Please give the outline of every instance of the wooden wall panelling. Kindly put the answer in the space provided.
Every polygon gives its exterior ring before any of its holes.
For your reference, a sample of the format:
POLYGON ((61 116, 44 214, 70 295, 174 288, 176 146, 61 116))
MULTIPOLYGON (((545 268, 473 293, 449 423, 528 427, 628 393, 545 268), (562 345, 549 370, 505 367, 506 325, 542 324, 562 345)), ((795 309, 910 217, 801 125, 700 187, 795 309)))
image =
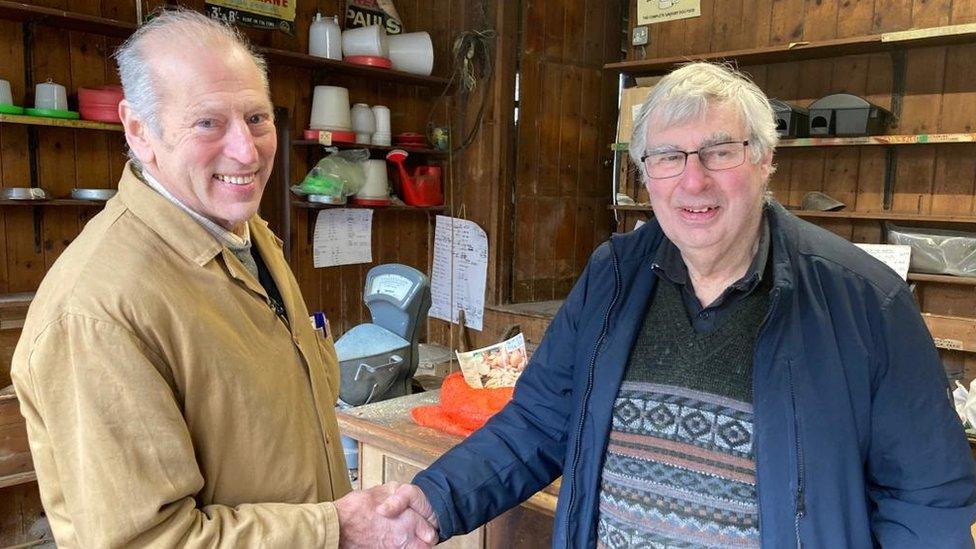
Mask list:
POLYGON ((911 27, 912 7, 915 1, 923 2, 928 0, 885 0, 882 2, 875 2, 872 30, 873 33, 880 33, 899 30, 903 30, 911 27))
POLYGON ((846 38, 866 35, 872 33, 873 21, 874 0, 847 0, 839 3, 837 14, 837 38, 846 38))
POLYGON ((956 25, 976 22, 976 0, 952 0, 950 19, 950 24, 956 25))
POLYGON ((898 150, 898 163, 897 176, 894 183, 894 192, 892 200, 892 211, 916 213, 931 213, 933 182, 935 170, 935 146, 913 146, 898 150))
MULTIPOLYGON (((743 29, 739 23, 743 8, 743 0, 713 0, 713 9, 716 14, 720 14, 712 19, 711 37, 710 42, 711 46, 721 51, 738 49, 741 45, 743 29)), ((667 28, 686 26, 688 19, 683 19, 681 24, 673 23, 662 23, 662 34, 667 33, 667 28)), ((658 55, 680 55, 687 52, 669 51, 660 51, 658 55)), ((691 47, 698 48, 697 44, 691 47)))
MULTIPOLYGON (((76 183, 75 131, 70 129, 53 128, 37 128, 37 149, 38 185, 55 197, 62 198, 70 195, 70 190, 76 183)), ((33 32, 32 54, 33 80, 30 87, 50 79, 65 86, 69 92, 75 89, 71 76, 69 35, 60 29, 44 26, 36 26, 33 32)), ((77 235, 79 229, 76 214, 69 208, 43 208, 42 231, 45 270, 50 267, 70 241, 77 235)))
MULTIPOLYGON (((784 0, 757 3, 755 7, 756 11, 766 10, 771 12, 770 23, 770 28, 768 36, 768 43, 756 42, 754 46, 785 44, 801 41, 804 35, 804 22, 802 17, 796 17, 804 11, 804 0, 784 0)), ((722 51, 713 44, 711 51, 722 51)), ((759 35, 756 39, 762 39, 759 35)))
POLYGON ((132 0, 101 0, 98 3, 100 8, 99 12, 102 17, 123 21, 132 22, 136 22, 136 2, 132 0))
POLYGON ((930 213, 937 214, 973 215, 976 211, 976 156, 976 146, 969 144, 964 145, 960 144, 941 147, 936 152, 936 164, 933 182, 930 213))
POLYGON ((35 483, 30 483, 0 489, 0 546, 7 547, 14 547, 32 543, 45 539, 51 541, 50 531, 35 483))
MULTIPOLYGON (((595 202, 580 208, 581 197, 597 191, 603 198, 602 209, 609 201, 609 168, 603 163, 610 158, 604 148, 611 138, 616 109, 604 109, 607 96, 597 98, 586 93, 585 89, 607 90, 604 80, 616 81, 616 77, 601 70, 602 64, 614 56, 621 37, 611 22, 620 20, 622 4, 587 1, 581 5, 586 18, 582 33, 564 22, 578 19, 572 3, 550 10, 554 2, 546 3, 544 19, 539 12, 542 8, 538 3, 526 4, 521 80, 522 106, 515 191, 517 219, 513 298, 517 302, 563 298, 579 273, 577 266, 583 262, 576 256, 594 240, 587 229, 578 233, 577 223, 590 223, 590 219, 580 219, 579 213, 591 214, 595 202), (582 139, 592 140, 583 127, 587 111, 598 115, 595 122, 601 145, 588 151, 581 148, 582 139), (595 162, 605 179, 595 185, 581 178, 584 162, 595 162), (562 33, 559 51, 540 37, 551 39, 553 32, 562 33), (581 47, 600 52, 600 59, 582 53, 581 47), (600 80, 596 83, 586 80, 591 74, 600 80), (532 26, 540 24, 546 29, 541 33, 532 26), (586 243, 577 242, 577 233, 586 243), (596 17, 597 9, 604 14, 596 17)), ((682 42, 683 33, 675 32, 669 42, 682 42)), ((602 226, 594 228, 604 239, 607 235, 607 229, 602 226)))
POLYGON ((923 28, 950 25, 952 0, 925 0, 912 2, 912 28, 923 28))

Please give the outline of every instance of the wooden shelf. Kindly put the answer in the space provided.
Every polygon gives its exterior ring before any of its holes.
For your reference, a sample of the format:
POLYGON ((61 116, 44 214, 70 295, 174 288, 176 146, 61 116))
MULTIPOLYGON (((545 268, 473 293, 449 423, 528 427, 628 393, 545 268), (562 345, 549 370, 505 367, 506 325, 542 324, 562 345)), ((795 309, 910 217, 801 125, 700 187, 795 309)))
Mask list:
MULTIPOLYGON (((776 149, 785 148, 856 146, 889 146, 976 143, 976 133, 948 133, 946 134, 918 134, 896 135, 884 135, 849 137, 834 137, 818 138, 812 137, 780 140, 776 149)), ((610 145, 612 151, 622 152, 629 151, 628 143, 614 143, 610 145)))
POLYGON ((439 212, 446 211, 447 207, 443 205, 439 206, 422 207, 394 204, 387 206, 366 206, 349 203, 340 205, 328 204, 296 200, 292 200, 292 205, 296 207, 308 209, 320 209, 343 208, 363 209, 388 210, 439 212))
POLYGON ((976 277, 966 277, 946 275, 940 275, 920 273, 910 273, 908 275, 908 281, 940 283, 953 285, 976 286, 976 277))
POLYGON ((76 129, 100 130, 111 131, 123 131, 123 126, 120 124, 115 124, 82 120, 76 120, 40 117, 22 115, 0 114, 0 123, 7 123, 40 126, 58 127, 76 129))
POLYGON ((58 206, 81 207, 91 207, 89 206, 101 207, 105 205, 105 201, 67 199, 33 200, 0 199, 0 206, 58 206))
POLYGON ((651 206, 642 204, 630 205, 618 205, 612 204, 607 206, 608 210, 628 211, 647 212, 651 212, 653 211, 651 206))
POLYGON ((800 218, 831 218, 840 219, 873 220, 946 223, 961 224, 976 224, 976 217, 960 215, 937 215, 891 212, 873 212, 839 211, 830 212, 802 210, 788 210, 800 218))
POLYGON ((811 42, 797 42, 767 47, 658 58, 611 63, 604 65, 604 69, 637 76, 666 74, 681 64, 691 61, 706 61, 735 60, 739 66, 745 66, 863 54, 911 48, 942 46, 976 42, 976 24, 964 24, 837 39, 811 42))
POLYGON ((0 0, 0 18, 16 21, 38 23, 68 30, 85 32, 120 38, 126 37, 136 29, 137 24, 51 8, 0 0))
POLYGON ((887 146, 968 143, 976 143, 976 133, 954 133, 952 134, 925 134, 903 135, 882 135, 853 137, 809 138, 781 139, 777 148, 850 146, 887 146))
MULTIPOLYGON (((325 69, 326 74, 342 74, 411 85, 416 85, 439 89, 446 88, 450 81, 444 77, 427 76, 354 64, 312 56, 302 53, 263 47, 255 47, 256 51, 267 59, 270 63, 311 69, 325 69)), ((128 37, 137 27, 136 23, 116 20, 50 8, 40 7, 22 3, 0 0, 0 19, 4 19, 42 24, 68 30, 80 31, 121 38, 128 37)))
POLYGON ((0 489, 32 482, 36 482, 36 475, 35 471, 30 471, 26 472, 13 474, 0 477, 0 489))
MULTIPOLYGON (((335 147, 339 149, 359 149, 364 148, 373 151, 387 152, 396 149, 404 150, 410 154, 424 155, 429 156, 447 156, 449 152, 436 149, 422 148, 416 148, 397 146, 388 146, 344 143, 333 143, 330 147, 335 147)), ((293 140, 291 145, 298 146, 325 146, 314 140, 303 140, 293 140)))
POLYGON ((267 59, 270 63, 289 66, 312 69, 325 69, 328 75, 333 73, 363 77, 375 80, 382 80, 396 83, 423 86, 438 89, 446 88, 450 81, 446 78, 435 76, 425 76, 399 71, 355 64, 313 56, 297 52, 260 47, 255 47, 256 51, 267 59))
POLYGON ((5 309, 25 308, 29 306, 35 297, 35 292, 22 292, 16 293, 0 294, 0 310, 5 309))
MULTIPOLYGON (((888 221, 923 222, 961 224, 976 224, 976 216, 952 215, 938 215, 892 212, 875 212, 837 211, 831 212, 790 209, 790 212, 798 217, 815 219, 820 218, 835 219, 870 220, 888 221)), ((607 209, 623 211, 652 212, 652 206, 644 204, 636 205, 609 205, 607 209)))

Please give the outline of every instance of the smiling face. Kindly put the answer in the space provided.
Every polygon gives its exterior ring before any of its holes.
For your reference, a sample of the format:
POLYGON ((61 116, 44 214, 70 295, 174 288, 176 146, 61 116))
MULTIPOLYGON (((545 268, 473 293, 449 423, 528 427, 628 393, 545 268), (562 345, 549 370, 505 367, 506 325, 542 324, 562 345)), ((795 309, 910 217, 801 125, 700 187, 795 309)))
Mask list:
MULTIPOLYGON (((645 179, 653 211, 664 232, 685 256, 689 254, 713 260, 733 251, 749 248, 758 237, 765 189, 770 173, 772 154, 767 154, 758 165, 751 161, 750 147, 745 148, 746 159, 741 166, 712 172, 703 167, 697 154, 689 156, 684 170, 680 175, 662 179, 645 179)), ((648 126, 646 152, 671 150, 694 151, 712 144, 749 139, 742 121, 734 108, 728 105, 710 105, 703 118, 661 129, 652 118, 648 126)))
POLYGON ((130 146, 147 170, 175 197, 186 206, 229 230, 238 231, 257 211, 263 191, 271 173, 277 142, 272 107, 260 71, 248 55, 240 47, 181 48, 163 43, 152 52, 152 65, 159 90, 158 117, 161 133, 157 135, 129 109, 122 107, 122 113, 130 146))

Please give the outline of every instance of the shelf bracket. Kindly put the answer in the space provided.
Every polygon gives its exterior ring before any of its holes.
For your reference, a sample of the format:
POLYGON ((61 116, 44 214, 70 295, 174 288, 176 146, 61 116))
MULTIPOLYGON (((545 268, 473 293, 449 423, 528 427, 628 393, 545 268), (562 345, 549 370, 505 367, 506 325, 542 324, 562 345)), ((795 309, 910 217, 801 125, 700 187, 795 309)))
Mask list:
POLYGON ((896 147, 888 146, 885 149, 885 171, 883 187, 883 210, 887 211, 891 210, 893 198, 894 187, 897 175, 897 151, 896 147))

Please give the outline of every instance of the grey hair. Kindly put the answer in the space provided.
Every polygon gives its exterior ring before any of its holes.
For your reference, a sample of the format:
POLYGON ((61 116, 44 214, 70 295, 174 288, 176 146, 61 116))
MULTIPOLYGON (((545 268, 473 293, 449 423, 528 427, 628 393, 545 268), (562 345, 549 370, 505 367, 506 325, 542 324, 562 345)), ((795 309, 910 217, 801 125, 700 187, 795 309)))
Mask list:
POLYGON ((250 56, 260 72, 266 93, 270 94, 267 64, 263 58, 254 51, 246 39, 233 27, 207 17, 196 11, 181 8, 159 11, 155 17, 137 29, 113 55, 117 62, 125 99, 140 118, 145 121, 152 132, 158 136, 163 134, 159 119, 159 100, 157 76, 152 69, 152 54, 146 50, 146 43, 155 36, 163 37, 168 42, 184 44, 188 48, 212 48, 215 43, 223 42, 238 47, 250 56))
POLYGON ((642 107, 635 124, 628 148, 631 160, 646 178, 641 156, 645 153, 649 121, 653 120, 658 127, 666 128, 701 119, 705 116, 709 107, 715 105, 732 105, 746 126, 752 162, 757 165, 768 152, 774 151, 779 140, 773 110, 766 95, 746 76, 728 65, 704 62, 694 62, 682 66, 661 79, 652 90, 642 107))

